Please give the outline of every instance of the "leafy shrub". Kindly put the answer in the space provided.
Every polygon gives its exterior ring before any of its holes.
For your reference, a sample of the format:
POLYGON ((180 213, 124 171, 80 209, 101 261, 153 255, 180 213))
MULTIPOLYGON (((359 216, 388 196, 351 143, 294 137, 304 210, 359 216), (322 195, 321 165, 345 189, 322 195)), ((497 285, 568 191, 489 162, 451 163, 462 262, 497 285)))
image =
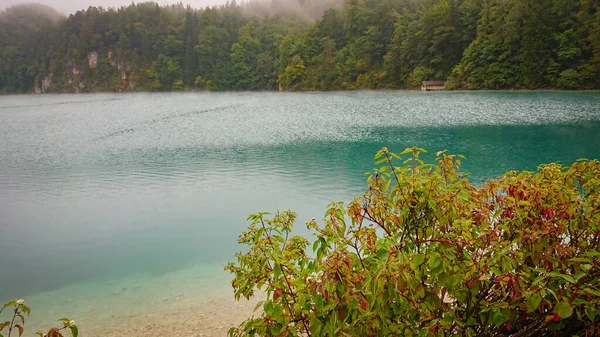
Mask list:
MULTIPOLYGON (((0 315, 5 308, 14 307, 12 319, 4 322, 0 324, 0 337, 4 337, 1 333, 4 329, 8 328, 8 332, 7 337, 11 337, 12 331, 18 331, 18 336, 21 337, 24 332, 25 318, 24 314, 30 315, 31 310, 25 303, 23 299, 18 299, 20 300, 11 301, 5 304, 0 310, 0 315)), ((42 337, 63 337, 61 331, 68 329, 72 332, 72 337, 78 337, 78 328, 75 322, 66 318, 58 319, 63 323, 61 328, 55 327, 51 328, 47 333, 37 332, 36 334, 42 337)))
POLYGON ((341 203, 331 203, 321 227, 313 218, 306 226, 315 236, 312 241, 291 234, 296 215, 292 211, 279 212, 271 217, 264 213, 251 215, 249 229, 241 234, 238 242, 247 246, 246 251, 236 254, 237 263, 229 263, 226 269, 236 275, 232 283, 236 299, 252 297, 257 289, 264 291, 266 296, 261 312, 229 331, 230 336, 530 336, 597 335, 600 331, 600 161, 581 160, 568 167, 557 164, 542 165, 536 172, 509 172, 480 186, 473 186, 459 169, 461 157, 438 152, 435 164, 427 164, 418 157, 424 150, 417 148, 407 149, 399 155, 382 148, 375 157, 380 167, 370 175, 366 192, 346 206, 341 203), (410 155, 399 167, 395 164, 403 155, 410 155))

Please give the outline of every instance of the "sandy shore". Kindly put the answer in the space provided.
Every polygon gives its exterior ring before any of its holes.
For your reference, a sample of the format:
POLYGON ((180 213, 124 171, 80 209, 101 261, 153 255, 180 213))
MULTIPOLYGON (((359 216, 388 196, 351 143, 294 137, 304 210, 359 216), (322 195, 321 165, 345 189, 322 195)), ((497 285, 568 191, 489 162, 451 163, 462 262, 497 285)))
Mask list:
MULTIPOLYGON (((27 319, 24 336, 33 336, 36 331, 46 331, 53 326, 59 326, 58 318, 67 317, 77 322, 80 337, 217 337, 226 336, 229 329, 252 317, 257 302, 265 297, 261 292, 253 299, 236 301, 230 284, 232 277, 222 269, 222 265, 204 265, 200 264, 188 268, 175 270, 160 274, 134 274, 118 279, 111 279, 75 284, 51 291, 28 296, 24 299, 32 308, 31 316, 27 319)), ((70 337, 70 333, 66 333, 64 337, 70 337)))
MULTIPOLYGON (((264 295, 260 294, 248 301, 243 299, 236 301, 233 292, 227 281, 220 278, 209 281, 191 277, 184 271, 181 275, 172 275, 132 286, 133 280, 126 282, 127 287, 122 283, 117 283, 112 286, 91 285, 71 288, 41 295, 31 299, 32 313, 25 325, 25 336, 32 336, 37 331, 46 331, 53 326, 59 326, 58 318, 67 317, 77 322, 80 337, 216 337, 227 336, 228 330, 256 314, 253 309, 264 295)), ((65 337, 70 337, 70 333, 66 332, 65 337)))
POLYGON ((231 327, 236 326, 247 318, 253 316, 253 310, 259 299, 235 301, 231 296, 222 298, 218 297, 195 304, 184 305, 173 311, 169 311, 130 315, 125 317, 112 317, 91 322, 85 322, 81 329, 80 337, 140 337, 144 336, 151 337, 188 337, 227 336, 227 332, 231 327))

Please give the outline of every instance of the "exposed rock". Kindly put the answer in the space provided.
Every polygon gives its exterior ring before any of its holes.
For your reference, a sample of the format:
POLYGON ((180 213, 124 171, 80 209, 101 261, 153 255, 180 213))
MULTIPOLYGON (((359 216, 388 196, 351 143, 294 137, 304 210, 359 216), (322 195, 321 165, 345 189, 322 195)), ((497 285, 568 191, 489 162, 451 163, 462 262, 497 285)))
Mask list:
MULTIPOLYGON (((70 92, 78 93, 93 90, 96 82, 96 73, 87 69, 96 69, 100 67, 101 62, 104 62, 100 53, 96 51, 88 52, 86 58, 79 59, 75 58, 67 60, 66 69, 65 84, 64 89, 70 92)), ((116 70, 118 77, 113 90, 119 92, 135 91, 137 84, 137 78, 130 60, 126 57, 120 55, 118 50, 109 50, 107 53, 108 62, 112 68, 116 70)), ((52 85, 51 78, 41 78, 35 82, 33 93, 43 93, 48 91, 52 85)))
POLYGON ((34 93, 37 94, 48 93, 52 85, 52 75, 54 74, 49 74, 43 76, 35 81, 34 88, 34 93))
POLYGON ((108 51, 108 57, 109 63, 113 68, 117 70, 120 80, 118 80, 114 89, 114 90, 118 92, 129 91, 134 91, 137 85, 133 75, 132 77, 133 69, 131 63, 127 58, 120 55, 118 51, 108 51))
POLYGON ((76 61, 72 59, 67 62, 67 70, 69 75, 73 76, 77 76, 84 73, 84 70, 80 63, 79 66, 76 61))
POLYGON ((94 51, 95 52, 89 52, 87 55, 89 68, 91 69, 95 69, 98 65, 98 53, 94 51))
POLYGON ((83 92, 85 88, 85 82, 84 84, 85 76, 85 71, 84 66, 85 64, 83 60, 79 61, 72 59, 67 62, 67 84, 68 84, 67 88, 71 91, 77 93, 83 92))
POLYGON ((108 52, 108 57, 110 65, 114 68, 118 67, 117 66, 117 59, 115 53, 114 53, 111 51, 108 52))

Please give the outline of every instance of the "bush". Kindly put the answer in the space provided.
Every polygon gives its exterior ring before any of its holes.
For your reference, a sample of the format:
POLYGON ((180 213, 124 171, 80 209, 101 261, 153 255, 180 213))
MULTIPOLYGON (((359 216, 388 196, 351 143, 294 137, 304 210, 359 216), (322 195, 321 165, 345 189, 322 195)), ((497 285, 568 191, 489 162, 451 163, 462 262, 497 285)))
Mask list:
MULTIPOLYGON (((0 337, 4 337, 1 332, 6 329, 8 332, 7 337, 11 337, 14 331, 20 337, 24 334, 25 314, 29 317, 31 310, 25 303, 26 302, 22 299, 7 302, 0 310, 0 313, 8 308, 13 307, 12 312, 13 312, 12 317, 10 320, 0 323, 0 337)), ((58 320, 63 323, 61 328, 55 327, 51 328, 47 333, 41 332, 35 333, 41 337, 63 337, 61 330, 62 331, 68 329, 71 331, 72 337, 78 337, 78 328, 75 322, 66 318, 62 318, 58 320)))
POLYGON ((511 172, 478 186, 473 186, 459 169, 461 157, 438 152, 435 164, 427 164, 419 158, 424 150, 417 148, 407 149, 398 156, 384 148, 376 154, 378 168, 370 175, 366 192, 345 207, 342 203, 331 203, 321 227, 314 219, 306 225, 315 236, 313 240, 291 235, 296 216, 292 211, 279 212, 271 217, 264 213, 250 215, 250 227, 239 237, 239 243, 248 246, 245 252, 236 254, 237 263, 229 263, 226 269, 236 275, 232 283, 236 299, 252 297, 257 289, 266 292, 261 312, 229 331, 230 336, 528 336, 598 335, 600 330, 600 161, 581 160, 568 167, 557 164, 541 165, 537 172, 511 172), (409 157, 399 166, 394 165, 405 154, 409 157))

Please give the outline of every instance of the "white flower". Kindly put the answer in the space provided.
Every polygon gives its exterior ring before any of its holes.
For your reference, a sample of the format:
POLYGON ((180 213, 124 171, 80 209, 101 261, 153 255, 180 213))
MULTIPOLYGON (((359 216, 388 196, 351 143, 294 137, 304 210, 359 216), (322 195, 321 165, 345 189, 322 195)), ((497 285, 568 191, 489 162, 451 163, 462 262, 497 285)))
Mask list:
POLYGON ((72 320, 71 320, 69 324, 71 327, 75 327, 76 326, 76 322, 72 320))
POLYGON ((16 304, 21 305, 25 304, 24 303, 24 300, 22 299, 20 299, 16 301, 16 304))

